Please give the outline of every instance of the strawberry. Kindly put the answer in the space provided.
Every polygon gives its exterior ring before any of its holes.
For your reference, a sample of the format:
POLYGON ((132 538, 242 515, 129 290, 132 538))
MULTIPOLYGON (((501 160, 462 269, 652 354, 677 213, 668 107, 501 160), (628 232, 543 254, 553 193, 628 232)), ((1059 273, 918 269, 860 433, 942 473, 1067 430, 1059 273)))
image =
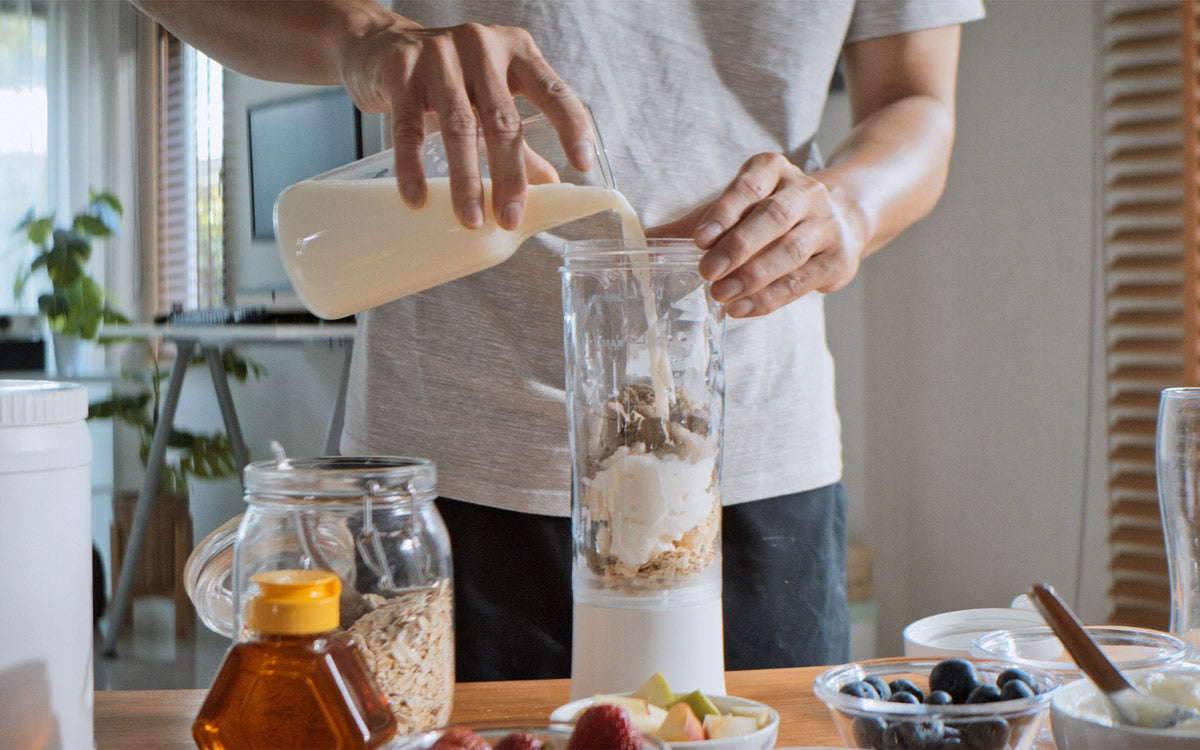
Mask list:
POLYGON ((454 727, 445 731, 430 748, 430 750, 490 750, 488 743, 467 727, 454 727))
POLYGON ((567 746, 568 750, 641 750, 641 734, 634 724, 627 710, 621 706, 609 704, 590 706, 578 718, 567 746))
POLYGON ((507 735, 496 744, 495 750, 540 750, 543 746, 542 740, 532 734, 519 732, 514 732, 507 735))

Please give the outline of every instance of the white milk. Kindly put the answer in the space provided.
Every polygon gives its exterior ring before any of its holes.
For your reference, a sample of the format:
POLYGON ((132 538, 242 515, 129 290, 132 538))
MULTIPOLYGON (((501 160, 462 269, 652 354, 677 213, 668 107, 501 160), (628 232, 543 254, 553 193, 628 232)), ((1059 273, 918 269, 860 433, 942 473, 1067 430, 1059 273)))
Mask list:
MULTIPOLYGON (((275 206, 275 231, 285 271, 304 305, 320 318, 337 319, 491 267, 508 259, 522 242, 535 234, 610 209, 620 215, 623 237, 631 246, 643 246, 646 237, 634 211, 622 194, 600 187, 555 183, 529 186, 526 211, 518 229, 502 230, 491 211, 491 180, 483 180, 485 224, 479 229, 465 229, 453 212, 448 178, 428 178, 426 203, 417 210, 405 206, 391 177, 371 179, 311 179, 292 185, 281 194, 275 206)), ((633 272, 643 292, 652 385, 658 414, 665 419, 673 382, 669 362, 652 333, 657 317, 649 280, 648 263, 637 258, 633 272)))
POLYGON ((312 312, 326 319, 341 318, 493 266, 509 258, 520 243, 534 234, 605 210, 616 210, 623 215, 623 225, 642 233, 637 219, 622 196, 604 188, 557 183, 529 186, 525 216, 517 230, 501 229, 491 211, 491 180, 484 180, 485 223, 480 229, 464 229, 452 210, 448 178, 428 179, 426 203, 419 209, 408 208, 400 198, 393 178, 362 180, 308 180, 289 187, 280 195, 275 208, 276 235, 285 268, 300 298, 312 312))

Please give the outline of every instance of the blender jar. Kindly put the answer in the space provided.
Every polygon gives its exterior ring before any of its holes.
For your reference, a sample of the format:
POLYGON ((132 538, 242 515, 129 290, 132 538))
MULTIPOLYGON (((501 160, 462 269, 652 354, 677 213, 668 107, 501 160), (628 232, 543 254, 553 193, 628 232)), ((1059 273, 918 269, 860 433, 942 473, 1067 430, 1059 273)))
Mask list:
POLYGON ((454 656, 451 553, 447 530, 435 506, 435 467, 424 459, 381 457, 321 457, 254 462, 244 471, 246 513, 212 533, 195 550, 185 569, 185 585, 203 621, 213 630, 242 640, 246 635, 246 604, 257 592, 251 577, 260 572, 290 569, 326 570, 336 573, 342 581, 337 634, 357 644, 395 714, 399 733, 442 726, 449 720, 454 682, 454 656))
POLYGON ((724 692, 721 619, 720 481, 723 413, 723 317, 696 265, 702 253, 690 240, 651 240, 644 243, 596 241, 566 243, 562 268, 567 407, 572 468, 573 589, 574 611, 572 695, 631 690, 657 670, 673 685, 719 693, 724 692))

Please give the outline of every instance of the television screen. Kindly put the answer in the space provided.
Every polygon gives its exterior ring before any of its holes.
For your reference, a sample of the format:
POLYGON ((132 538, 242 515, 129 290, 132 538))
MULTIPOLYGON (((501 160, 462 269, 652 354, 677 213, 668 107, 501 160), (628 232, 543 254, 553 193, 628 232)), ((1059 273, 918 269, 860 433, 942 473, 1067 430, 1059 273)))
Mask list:
POLYGON ((248 107, 248 130, 252 223, 252 236, 256 239, 273 239, 273 207, 278 194, 288 186, 362 157, 361 116, 343 89, 327 89, 313 94, 248 107))

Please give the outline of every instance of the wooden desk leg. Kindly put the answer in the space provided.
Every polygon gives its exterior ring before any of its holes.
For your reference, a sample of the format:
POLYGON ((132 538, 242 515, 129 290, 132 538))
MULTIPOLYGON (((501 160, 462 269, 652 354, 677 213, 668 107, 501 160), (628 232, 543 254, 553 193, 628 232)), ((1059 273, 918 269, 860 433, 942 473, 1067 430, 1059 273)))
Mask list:
POLYGON ((130 604, 135 572, 139 564, 147 525, 157 494, 159 481, 184 377, 197 340, 176 340, 176 357, 172 367, 161 413, 152 441, 128 539, 123 555, 118 583, 108 618, 108 628, 105 635, 103 652, 105 656, 115 656, 117 641, 130 604))
POLYGON ((221 350, 214 346, 202 346, 208 365, 216 396, 231 447, 240 483, 244 482, 243 471, 249 461, 247 449, 233 403, 227 375, 222 358, 221 350))

